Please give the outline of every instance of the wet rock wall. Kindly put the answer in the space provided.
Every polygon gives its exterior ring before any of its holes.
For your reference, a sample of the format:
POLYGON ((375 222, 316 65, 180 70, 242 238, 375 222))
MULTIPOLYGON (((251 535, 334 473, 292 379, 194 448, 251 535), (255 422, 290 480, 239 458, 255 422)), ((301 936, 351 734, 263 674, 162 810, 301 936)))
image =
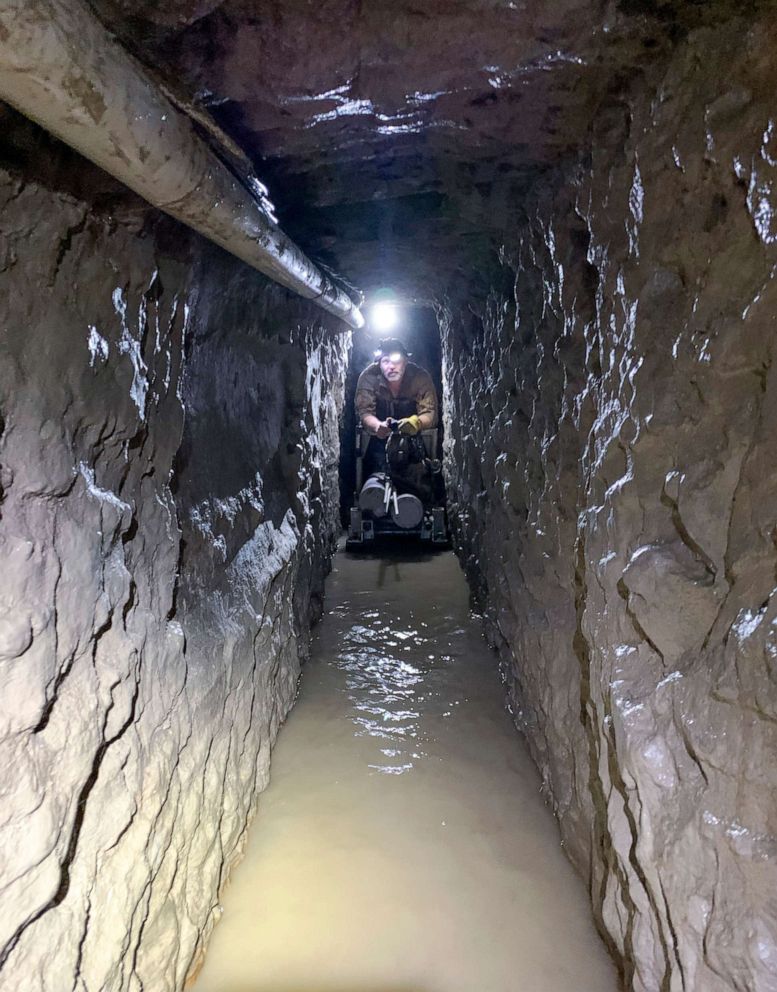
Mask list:
POLYGON ((553 178, 516 213, 516 234, 486 303, 446 301, 440 312, 444 343, 448 484, 457 547, 503 660, 511 707, 536 759, 569 855, 587 879, 596 918, 631 990, 707 992, 777 989, 777 798, 777 528, 775 316, 777 309, 777 139, 774 122, 773 24, 697 32, 678 48, 671 64, 598 113, 589 156, 574 174, 553 178))
POLYGON ((0 181, 0 743, 2 888, 0 896, 0 989, 179 990, 196 964, 219 912, 218 894, 235 859, 268 774, 270 747, 293 698, 338 524, 337 435, 347 340, 323 314, 182 231, 154 220, 138 205, 119 219, 50 184, 3 170, 0 181))

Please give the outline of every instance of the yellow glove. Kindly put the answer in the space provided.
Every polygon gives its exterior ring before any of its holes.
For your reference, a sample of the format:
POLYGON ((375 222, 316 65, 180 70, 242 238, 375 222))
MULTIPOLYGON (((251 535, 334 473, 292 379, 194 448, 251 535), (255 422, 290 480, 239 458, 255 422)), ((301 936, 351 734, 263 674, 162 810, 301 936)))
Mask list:
POLYGON ((398 432, 405 435, 416 435, 421 429, 421 423, 418 415, 413 415, 398 421, 398 432))

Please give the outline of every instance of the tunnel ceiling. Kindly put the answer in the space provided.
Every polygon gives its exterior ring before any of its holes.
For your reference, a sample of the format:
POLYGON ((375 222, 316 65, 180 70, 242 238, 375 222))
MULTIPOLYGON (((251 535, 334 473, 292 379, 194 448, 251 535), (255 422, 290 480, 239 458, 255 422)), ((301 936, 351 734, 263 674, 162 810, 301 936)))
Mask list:
POLYGON ((595 110, 607 99, 617 99, 689 29, 742 11, 742 4, 581 0, 221 0, 171 0, 135 3, 130 0, 92 0, 99 16, 139 57, 205 109, 247 152, 274 199, 280 224, 310 252, 368 291, 386 284, 411 297, 426 298, 455 278, 469 278, 505 239, 525 190, 540 176, 581 154, 595 110))

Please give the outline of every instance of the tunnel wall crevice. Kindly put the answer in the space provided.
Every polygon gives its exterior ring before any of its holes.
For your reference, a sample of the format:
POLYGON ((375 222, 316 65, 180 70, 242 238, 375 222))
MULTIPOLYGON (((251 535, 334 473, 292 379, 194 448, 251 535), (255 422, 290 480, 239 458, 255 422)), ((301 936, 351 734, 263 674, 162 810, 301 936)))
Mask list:
POLYGON ((292 703, 312 624, 320 611, 324 579, 338 530, 338 431, 349 340, 336 321, 142 207, 102 213, 89 202, 24 173, 0 171, 0 316, 3 350, 0 374, 0 728, 3 804, 0 827, 4 886, 0 899, 0 988, 179 990, 197 963, 219 912, 218 898, 268 778, 270 748, 292 703))
POLYGON ((699 31, 679 46, 670 64, 598 112, 588 155, 576 170, 548 178, 515 212, 515 237, 504 249, 499 283, 484 301, 447 298, 440 307, 445 373, 446 469, 455 545, 502 659, 511 709, 540 769, 544 790, 558 817, 565 849, 588 883, 595 917, 630 989, 706 992, 777 988, 777 924, 771 892, 777 879, 777 806, 775 802, 777 581, 775 436, 777 425, 775 365, 777 156, 774 118, 773 24, 699 31))

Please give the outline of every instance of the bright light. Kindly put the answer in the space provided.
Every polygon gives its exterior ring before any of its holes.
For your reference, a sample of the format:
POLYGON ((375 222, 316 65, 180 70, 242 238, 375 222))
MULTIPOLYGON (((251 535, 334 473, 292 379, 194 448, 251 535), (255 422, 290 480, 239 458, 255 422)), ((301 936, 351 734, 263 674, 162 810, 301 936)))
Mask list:
POLYGON ((374 330, 380 332, 385 332, 390 331, 396 327, 399 321, 399 311, 395 304, 384 302, 380 302, 373 306, 371 312, 371 324, 374 330))

